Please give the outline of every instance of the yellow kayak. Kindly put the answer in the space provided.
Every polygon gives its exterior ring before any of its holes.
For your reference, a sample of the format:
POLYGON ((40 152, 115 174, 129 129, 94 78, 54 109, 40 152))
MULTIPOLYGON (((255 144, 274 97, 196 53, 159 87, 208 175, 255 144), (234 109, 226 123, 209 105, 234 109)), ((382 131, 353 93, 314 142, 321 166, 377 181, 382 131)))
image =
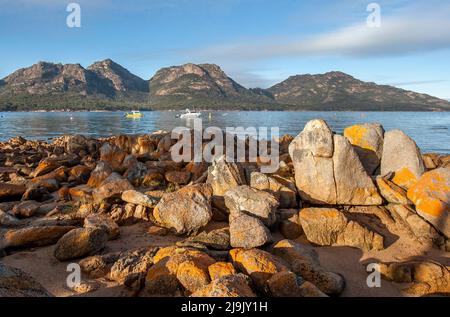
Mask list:
POLYGON ((131 111, 129 114, 128 111, 125 115, 126 118, 140 118, 144 117, 144 114, 143 114, 138 111, 131 111))

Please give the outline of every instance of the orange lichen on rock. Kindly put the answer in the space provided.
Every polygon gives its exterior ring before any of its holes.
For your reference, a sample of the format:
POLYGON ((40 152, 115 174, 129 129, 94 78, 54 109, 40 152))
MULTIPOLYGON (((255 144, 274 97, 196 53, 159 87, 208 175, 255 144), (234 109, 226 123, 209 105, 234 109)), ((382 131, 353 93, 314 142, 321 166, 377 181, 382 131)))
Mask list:
POLYGON ((423 217, 437 227, 438 230, 448 237, 450 237, 450 168, 441 168, 425 173, 421 178, 418 183, 410 188, 407 193, 408 198, 415 204, 417 212, 423 217))
POLYGON ((405 189, 409 189, 412 186, 417 183, 418 179, 417 178, 411 170, 406 167, 396 171, 393 178, 392 177, 392 182, 401 187, 405 189))
POLYGON ((380 193, 384 199, 389 202, 399 204, 406 205, 411 204, 407 198, 405 190, 391 181, 380 176, 376 177, 376 183, 378 187, 380 193))
POLYGON ((232 263, 226 262, 216 262, 208 267, 208 269, 210 276, 211 280, 213 280, 219 278, 223 276, 236 274, 237 273, 232 263))
POLYGON ((149 285, 157 284, 159 280, 170 281, 175 278, 187 293, 192 293, 208 285, 211 281, 209 274, 208 267, 215 263, 215 260, 203 252, 185 248, 167 247, 159 250, 155 255, 153 259, 155 265, 151 267, 147 274, 147 281, 149 285))
POLYGON ((344 130, 344 136, 348 138, 351 142, 353 144, 368 150, 377 151, 377 149, 369 142, 365 136, 368 131, 368 130, 365 126, 361 125, 356 125, 349 127, 344 130))
POLYGON ((169 259, 165 259, 161 261, 150 267, 147 273, 145 282, 145 286, 140 296, 177 296, 181 295, 181 286, 175 275, 170 272, 166 265, 168 260, 169 259))
POLYGON ((171 246, 160 248, 154 256, 153 259, 153 261, 155 264, 160 261, 177 253, 182 253, 186 251, 187 249, 175 246, 171 245, 173 246, 171 246))
POLYGON ((415 203, 417 210, 433 217, 439 217, 446 213, 450 212, 450 168, 441 168, 425 173, 417 183, 408 190, 407 195, 409 199, 415 203))
POLYGON ((177 277, 181 284, 191 293, 196 291, 200 289, 209 284, 211 280, 209 274, 208 269, 209 264, 212 259, 207 259, 196 257, 197 258, 192 258, 181 263, 178 267, 177 273, 177 277))
POLYGON ((93 189, 90 187, 86 185, 78 185, 80 186, 73 187, 69 189, 69 193, 72 199, 72 200, 79 201, 93 201, 92 194, 93 189))
POLYGON ((234 249, 229 251, 233 262, 239 270, 245 273, 251 277, 257 287, 261 289, 265 287, 265 282, 274 274, 283 271, 289 270, 282 260, 267 252, 259 249, 234 249))
POLYGON ((336 209, 332 208, 306 208, 301 210, 301 216, 304 218, 315 218, 320 217, 331 218, 335 218, 342 217, 341 213, 336 209))

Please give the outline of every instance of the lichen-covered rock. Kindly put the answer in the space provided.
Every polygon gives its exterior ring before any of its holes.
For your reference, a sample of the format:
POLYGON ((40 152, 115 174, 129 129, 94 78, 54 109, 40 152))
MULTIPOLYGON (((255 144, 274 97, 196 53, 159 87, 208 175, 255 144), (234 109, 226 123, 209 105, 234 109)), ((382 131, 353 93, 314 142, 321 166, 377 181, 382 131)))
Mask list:
POLYGON ((108 215, 104 214, 89 214, 84 220, 84 227, 87 228, 97 228, 103 230, 108 234, 109 238, 110 239, 114 239, 116 238, 120 235, 120 231, 119 227, 108 215))
POLYGON ((296 274, 290 271, 284 271, 273 274, 267 281, 268 290, 271 296, 276 297, 301 297, 299 278, 296 274))
POLYGON ((125 168, 122 164, 125 158, 125 157, 129 154, 118 147, 114 145, 112 145, 108 142, 105 142, 100 149, 100 160, 108 163, 109 166, 116 172, 123 172, 125 168))
POLYGON ((31 180, 31 184, 28 184, 27 191, 31 188, 33 187, 37 187, 37 188, 41 187, 45 189, 49 192, 53 192, 58 190, 60 185, 58 180, 49 178, 50 179, 47 179, 31 180))
POLYGON ((194 185, 192 186, 187 186, 175 192, 165 194, 154 209, 153 214, 155 218, 161 226, 174 230, 177 234, 181 234, 194 232, 205 226, 212 219, 211 202, 211 198, 210 193, 206 193, 200 186, 194 185))
MULTIPOLYGON (((172 259, 168 262, 174 261, 178 261, 179 263, 176 273, 177 278, 186 290, 191 293, 195 292, 209 284, 211 280, 209 274, 208 267, 212 265, 216 261, 210 257, 206 254, 202 253, 192 255, 189 253, 183 255, 179 255, 180 259, 172 259)), ((173 256, 176 257, 177 255, 173 256)))
POLYGON ((19 225, 20 220, 15 217, 4 211, 0 208, 0 226, 9 227, 13 227, 19 225))
POLYGON ((93 195, 92 197, 93 190, 90 186, 86 185, 78 185, 80 186, 70 187, 68 191, 70 196, 72 200, 76 201, 80 201, 84 203, 93 201, 93 195))
POLYGON ((415 296, 434 295, 439 295, 443 294, 448 296, 450 293, 450 266, 446 266, 436 262, 430 262, 426 261, 424 262, 417 262, 412 264, 414 280, 414 284, 405 290, 405 293, 415 296))
POLYGON ((331 158, 333 154, 333 133, 326 122, 323 120, 318 119, 307 122, 302 132, 291 142, 289 146, 289 151, 292 158, 294 155, 293 151, 300 149, 304 149, 310 151, 313 156, 320 157, 326 157, 331 158))
POLYGON ((267 280, 273 275, 282 271, 288 271, 289 269, 281 259, 265 251, 258 249, 242 249, 238 248, 230 251, 230 256, 235 266, 240 271, 250 276, 255 284, 261 291, 265 290, 267 280))
POLYGON ((312 120, 307 123, 304 129, 291 143, 289 147, 289 153, 293 163, 295 171, 295 177, 296 185, 300 195, 303 200, 318 203, 335 203, 337 198, 336 193, 336 187, 333 175, 333 160, 332 160, 334 149, 333 133, 324 120, 312 120))
POLYGON ((143 292, 143 296, 177 296, 184 291, 189 294, 195 292, 208 285, 211 281, 208 270, 209 266, 216 261, 206 254, 200 251, 189 249, 172 247, 161 249, 155 254, 153 260, 155 264, 151 266, 147 273, 145 285, 143 292))
POLYGON ((41 176, 33 178, 31 181, 37 183, 43 180, 54 179, 58 181, 58 182, 62 182, 67 181, 67 168, 64 166, 60 166, 60 167, 56 169, 51 172, 41 176))
POLYGON ((140 205, 151 208, 155 207, 156 203, 157 203, 157 199, 155 198, 135 190, 127 190, 122 193, 121 198, 123 201, 137 205, 140 205))
POLYGON ((206 162, 197 162, 191 161, 186 165, 185 170, 187 173, 188 171, 191 176, 191 181, 195 182, 206 174, 207 177, 208 166, 206 162))
POLYGON ((96 281, 83 281, 73 287, 73 289, 76 293, 81 294, 85 294, 93 292, 99 289, 100 287, 100 283, 96 281))
POLYGON ((142 221, 146 221, 146 222, 150 221, 151 217, 151 211, 147 207, 140 205, 136 205, 128 203, 123 206, 117 205, 113 205, 111 211, 110 216, 117 224, 122 225, 127 225, 136 223, 142 221))
POLYGON ((153 260, 155 264, 166 258, 170 258, 169 257, 177 252, 179 253, 187 251, 186 250, 186 248, 174 246, 172 245, 173 246, 164 247, 160 248, 156 253, 153 258, 153 260))
POLYGON ((250 278, 243 274, 235 274, 233 275, 226 275, 214 280, 209 284, 203 288, 195 292, 190 296, 194 297, 257 297, 253 291, 250 286, 251 282, 250 278))
POLYGON ((427 245, 434 246, 442 249, 445 243, 444 237, 440 235, 432 225, 420 216, 409 206, 394 204, 390 204, 385 208, 387 208, 395 220, 396 222, 400 222, 404 224, 409 231, 414 235, 417 240, 427 245))
POLYGON ((337 295, 341 293, 345 286, 345 281, 341 275, 327 271, 320 265, 318 254, 311 246, 302 244, 289 240, 281 240, 274 245, 272 249, 272 253, 284 260, 289 264, 292 271, 300 276, 305 280, 313 284, 313 285, 305 284, 303 283, 301 287, 303 296, 324 296, 320 293, 322 292, 329 295, 337 295), (317 287, 321 291, 317 293, 317 287))
POLYGON ((440 165, 440 159, 439 154, 435 153, 425 153, 427 154, 422 154, 422 158, 424 163, 424 166, 426 170, 430 170, 438 168, 440 165))
POLYGON ((76 182, 80 184, 86 184, 90 178, 91 170, 90 168, 84 165, 77 165, 70 169, 68 180, 69 182, 73 181, 76 182))
POLYGON ((232 162, 227 162, 225 156, 221 156, 213 162, 213 165, 208 168, 208 173, 207 182, 211 185, 213 190, 213 194, 217 196, 222 196, 228 191, 241 185, 245 185, 245 176, 243 173, 242 169, 240 169, 238 165, 232 162))
POLYGON ((34 178, 35 177, 41 176, 50 172, 61 166, 61 160, 54 158, 47 158, 43 160, 42 160, 36 168, 30 175, 30 176, 34 178))
POLYGON ((153 187, 160 186, 164 184, 165 184, 165 180, 164 176, 161 172, 160 170, 150 169, 148 169, 145 175, 143 175, 141 182, 140 180, 141 186, 148 187, 153 187))
POLYGON ((373 175, 376 170, 380 166, 383 148, 383 143, 384 129, 379 123, 366 123, 364 124, 359 124, 348 127, 344 129, 344 136, 348 139, 355 149, 365 169, 369 175, 373 175))
POLYGON ((43 246, 55 244, 63 235, 72 230, 76 228, 72 226, 31 226, 24 228, 16 229, 12 229, 5 232, 2 239, 0 239, 0 250, 2 247, 7 248, 43 246))
POLYGON ((280 232, 285 238, 290 239, 295 239, 299 237, 303 234, 303 230, 301 226, 299 218, 298 213, 296 213, 292 215, 292 216, 285 220, 282 220, 279 225, 279 230, 280 232))
POLYGON ((296 184, 302 200, 317 204, 368 205, 379 205, 383 202, 373 182, 365 170, 357 154, 347 139, 339 135, 334 135, 324 120, 312 120, 306 124, 305 129, 294 140, 288 149, 294 165, 296 184))
POLYGON ((64 136, 62 140, 63 144, 65 148, 68 153, 80 155, 80 153, 93 153, 97 151, 99 147, 99 143, 97 140, 91 139, 81 135, 71 135, 69 136, 64 136))
POLYGON ((333 160, 334 178, 336 186, 337 204, 346 205, 382 205, 382 199, 378 192, 378 191, 372 180, 367 174, 356 153, 346 138, 339 135, 334 135, 334 149, 333 160))
POLYGON ((72 230, 67 233, 58 241, 53 255, 60 261, 64 261, 81 257, 83 256, 92 255, 104 248, 108 240, 108 233, 103 230, 95 228, 81 228, 72 230))
POLYGON ((267 226, 272 226, 276 220, 276 209, 278 208, 279 204, 276 198, 269 193, 252 188, 246 185, 243 185, 228 191, 225 195, 225 203, 231 215, 236 216, 243 213, 257 218, 263 222, 267 226))
POLYGON ((101 183, 99 187, 93 190, 92 195, 95 202, 101 202, 108 199, 116 197, 120 197, 124 191, 135 189, 134 188, 127 179, 123 178, 123 177, 116 173, 112 173, 101 183))
POLYGON ((49 191, 44 187, 34 184, 30 186, 29 186, 25 192, 22 197, 22 201, 33 200, 42 202, 51 198, 49 195, 49 191))
POLYGON ((121 258, 129 254, 131 252, 125 252, 125 254, 121 252, 117 252, 113 253, 106 253, 108 254, 90 256, 83 259, 79 262, 80 267, 83 273, 87 274, 90 278, 94 279, 106 276, 110 271, 115 262, 121 258))
POLYGON ((307 281, 303 281, 299 276, 294 273, 290 271, 283 271, 273 275, 267 282, 268 290, 271 296, 276 297, 326 297, 328 296, 321 291, 315 286, 311 283, 307 281))
POLYGON ((142 186, 143 181, 148 172, 148 168, 147 167, 144 163, 137 161, 137 159, 133 156, 132 155, 128 155, 124 160, 123 165, 126 170, 123 176, 128 179, 133 186, 137 187, 142 186))
POLYGON ((24 185, 18 185, 0 182, 0 200, 3 200, 15 198, 22 196, 25 192, 26 190, 26 186, 24 185))
POLYGON ((165 173, 165 179, 170 183, 185 185, 185 184, 189 183, 189 182, 191 178, 191 173, 184 171, 169 171, 165 173))
POLYGON ((182 296, 183 292, 182 286, 175 275, 168 269, 166 265, 167 259, 157 263, 150 267, 147 273, 145 281, 145 285, 143 289, 139 295, 142 297, 177 297, 182 296))
POLYGON ((435 261, 419 260, 415 261, 386 263, 377 263, 376 269, 378 270, 384 279, 400 283, 411 283, 407 288, 403 289, 403 293, 409 296, 417 296, 440 295, 448 296, 450 293, 450 266, 439 263, 435 261))
POLYGON ((37 202, 32 200, 28 200, 20 203, 14 206, 12 210, 12 214, 18 217, 26 218, 31 217, 36 214, 36 213, 39 209, 41 204, 37 202))
POLYGON ((92 171, 88 180, 87 185, 94 188, 99 187, 102 182, 110 175, 113 173, 113 170, 108 163, 103 161, 98 161, 97 165, 93 171, 92 171))
POLYGON ((230 225, 229 229, 230 231, 230 243, 232 247, 239 248, 250 248, 259 247, 271 242, 272 241, 272 237, 267 227, 257 218, 242 213, 237 215, 230 215, 229 219, 230 225))
MULTIPOLYGON (((376 270, 381 274, 382 278, 389 281, 393 281, 397 283, 411 283, 413 280, 413 271, 411 266, 407 264, 401 263, 377 263, 376 270)), ((371 271, 370 269, 366 271, 371 271)))
POLYGON ((384 248, 383 241, 383 237, 377 233, 369 230, 355 221, 348 219, 346 215, 336 209, 328 208, 305 208, 300 211, 299 216, 302 227, 308 240, 319 245, 340 246, 353 246, 365 251, 372 250, 380 250, 384 248))
POLYGON ((381 195, 387 202, 396 204, 407 205, 411 203, 407 197, 407 194, 405 190, 388 179, 387 177, 377 176, 376 181, 377 186, 381 195))
POLYGON ((441 168, 430 171, 424 174, 417 183, 411 186, 407 193, 408 197, 416 206, 416 211, 424 218, 431 223, 448 238, 450 238, 450 167, 445 168, 441 168))
POLYGON ((137 274, 146 274, 148 270, 153 263, 153 256, 156 250, 152 249, 150 250, 139 250, 127 253, 127 254, 119 258, 111 267, 109 277, 113 280, 120 282, 124 282, 130 275, 137 274))
POLYGON ((51 297, 52 295, 39 283, 33 278, 29 275, 19 269, 8 266, 0 262, 0 297, 51 297))
POLYGON ((210 276, 211 280, 214 280, 220 278, 224 276, 237 274, 237 273, 232 263, 228 262, 216 262, 209 266, 208 269, 210 276))
POLYGON ((187 238, 185 241, 195 243, 199 243, 204 245, 208 248, 218 250, 230 250, 230 233, 228 228, 223 228, 221 229, 217 229, 206 232, 205 231, 195 236, 187 238))
POLYGON ((277 198, 279 202, 280 208, 297 208, 297 202, 296 197, 297 193, 295 183, 289 181, 278 176, 274 176, 272 177, 262 173, 258 172, 251 172, 250 186, 253 188, 269 192, 277 198))
POLYGON ((384 139, 383 152, 381 163, 381 175, 385 175, 392 172, 395 173, 392 181, 399 186, 405 189, 409 188, 417 182, 425 170, 420 151, 415 142, 400 130, 392 130, 385 133, 384 139))

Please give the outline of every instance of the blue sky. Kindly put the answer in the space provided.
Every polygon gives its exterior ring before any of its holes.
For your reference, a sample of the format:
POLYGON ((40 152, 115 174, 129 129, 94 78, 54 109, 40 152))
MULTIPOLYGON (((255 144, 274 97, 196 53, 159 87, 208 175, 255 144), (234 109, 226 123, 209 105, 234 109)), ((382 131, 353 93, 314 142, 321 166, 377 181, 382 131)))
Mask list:
POLYGON ((376 1, 381 7, 381 28, 367 28, 367 5, 375 1, 357 0, 185 0, 132 0, 128 1, 110 0, 0 0, 0 78, 19 68, 29 66, 41 60, 65 63, 79 63, 86 67, 95 61, 110 58, 145 79, 149 79, 159 68, 189 62, 218 64, 235 80, 247 87, 268 87, 294 74, 319 73, 335 70, 346 72, 362 80, 391 85, 450 99, 450 3, 446 0, 384 0, 376 1), (72 1, 81 5, 81 28, 67 28, 66 23, 66 7, 72 1))

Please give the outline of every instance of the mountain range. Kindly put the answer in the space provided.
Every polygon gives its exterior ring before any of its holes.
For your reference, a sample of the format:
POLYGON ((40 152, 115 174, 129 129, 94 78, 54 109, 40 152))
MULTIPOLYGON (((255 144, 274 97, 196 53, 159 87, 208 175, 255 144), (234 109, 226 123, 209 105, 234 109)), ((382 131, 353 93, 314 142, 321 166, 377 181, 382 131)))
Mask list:
POLYGON ((352 110, 371 111, 450 111, 450 102, 424 94, 409 91, 390 86, 361 81, 347 74, 335 71, 316 75, 295 75, 267 89, 257 88, 247 89, 229 77, 219 66, 212 64, 188 64, 160 69, 151 79, 145 80, 133 74, 123 67, 108 58, 85 68, 78 64, 57 64, 46 62, 40 62, 29 67, 20 69, 0 80, 0 110, 59 110, 63 109, 80 110, 123 110, 135 107, 142 109, 180 109, 193 106, 197 109, 256 110, 293 110, 348 111, 352 110))

